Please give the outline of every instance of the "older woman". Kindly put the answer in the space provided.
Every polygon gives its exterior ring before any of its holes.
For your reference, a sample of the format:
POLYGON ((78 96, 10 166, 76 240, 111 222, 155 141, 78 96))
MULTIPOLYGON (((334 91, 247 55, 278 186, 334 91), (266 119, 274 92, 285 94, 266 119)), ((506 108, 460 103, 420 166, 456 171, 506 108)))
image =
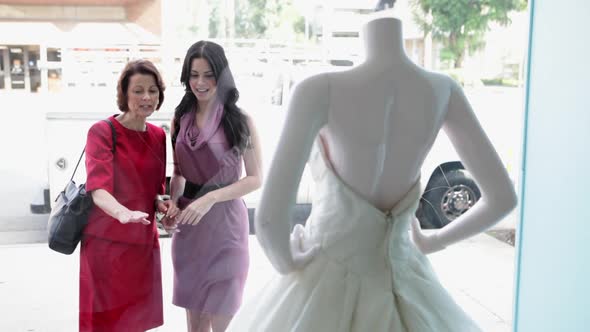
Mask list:
POLYGON ((163 324, 162 286, 159 243, 154 217, 157 210, 173 218, 178 210, 173 202, 158 200, 165 189, 165 176, 166 136, 161 128, 146 122, 147 118, 161 107, 164 97, 164 85, 157 69, 150 61, 138 60, 128 63, 121 74, 118 84, 117 104, 122 114, 110 116, 108 120, 95 123, 88 132, 86 148, 87 191, 91 193, 94 203, 82 241, 80 256, 80 302, 79 331, 144 331, 163 324), (111 125, 116 134, 116 141, 112 138, 111 125))

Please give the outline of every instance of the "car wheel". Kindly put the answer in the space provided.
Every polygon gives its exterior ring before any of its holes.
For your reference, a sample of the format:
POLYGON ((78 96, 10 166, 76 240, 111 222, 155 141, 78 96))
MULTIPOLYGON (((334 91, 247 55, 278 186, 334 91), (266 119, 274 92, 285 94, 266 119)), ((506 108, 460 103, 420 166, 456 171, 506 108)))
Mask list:
POLYGON ((471 208, 477 202, 481 196, 479 189, 467 171, 463 170, 453 170, 437 177, 429 184, 424 193, 421 200, 421 205, 419 218, 424 228, 441 228, 448 224, 471 208))

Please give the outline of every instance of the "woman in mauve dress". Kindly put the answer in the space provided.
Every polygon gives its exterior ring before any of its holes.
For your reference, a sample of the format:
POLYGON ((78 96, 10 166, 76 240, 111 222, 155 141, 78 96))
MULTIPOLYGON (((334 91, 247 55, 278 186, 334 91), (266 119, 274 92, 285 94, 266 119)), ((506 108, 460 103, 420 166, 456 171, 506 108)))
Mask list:
POLYGON ((261 157, 258 137, 252 119, 243 113, 236 105, 238 94, 223 48, 213 42, 199 41, 188 49, 182 69, 181 80, 185 87, 185 95, 176 109, 172 125, 172 142, 174 149, 175 168, 171 183, 172 198, 182 210, 176 220, 176 228, 172 240, 172 255, 174 270, 173 304, 186 309, 188 331, 224 331, 240 305, 249 265, 248 242, 249 227, 247 207, 241 197, 259 188, 262 182, 261 157), (242 177, 242 165, 247 175, 242 177))

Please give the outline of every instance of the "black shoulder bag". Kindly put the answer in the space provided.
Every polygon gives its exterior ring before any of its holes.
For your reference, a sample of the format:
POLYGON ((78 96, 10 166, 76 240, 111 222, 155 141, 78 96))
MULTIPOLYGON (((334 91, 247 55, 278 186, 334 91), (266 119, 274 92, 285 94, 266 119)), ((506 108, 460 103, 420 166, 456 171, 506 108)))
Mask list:
MULTIPOLYGON (((51 249, 58 252, 69 255, 75 250, 81 239, 82 233, 88 222, 88 216, 92 206, 92 197, 86 191, 85 184, 77 185, 73 179, 86 149, 84 147, 77 164, 69 181, 63 191, 59 194, 51 211, 48 222, 48 244, 51 249)), ((115 154, 116 140, 115 128, 109 119, 102 120, 110 124, 112 135, 112 147, 111 151, 115 154)))

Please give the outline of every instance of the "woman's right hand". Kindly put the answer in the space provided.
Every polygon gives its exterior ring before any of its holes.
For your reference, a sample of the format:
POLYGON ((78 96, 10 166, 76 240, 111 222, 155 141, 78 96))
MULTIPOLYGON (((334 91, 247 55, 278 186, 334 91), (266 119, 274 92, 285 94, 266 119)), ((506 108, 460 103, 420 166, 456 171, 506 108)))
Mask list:
POLYGON ((116 218, 119 222, 123 224, 132 223, 141 223, 145 225, 149 225, 151 222, 146 218, 150 215, 146 213, 141 211, 131 211, 127 209, 123 210, 117 211, 116 218))
POLYGON ((169 234, 173 234, 181 231, 178 228, 178 223, 175 218, 164 216, 160 221, 165 231, 169 234))

